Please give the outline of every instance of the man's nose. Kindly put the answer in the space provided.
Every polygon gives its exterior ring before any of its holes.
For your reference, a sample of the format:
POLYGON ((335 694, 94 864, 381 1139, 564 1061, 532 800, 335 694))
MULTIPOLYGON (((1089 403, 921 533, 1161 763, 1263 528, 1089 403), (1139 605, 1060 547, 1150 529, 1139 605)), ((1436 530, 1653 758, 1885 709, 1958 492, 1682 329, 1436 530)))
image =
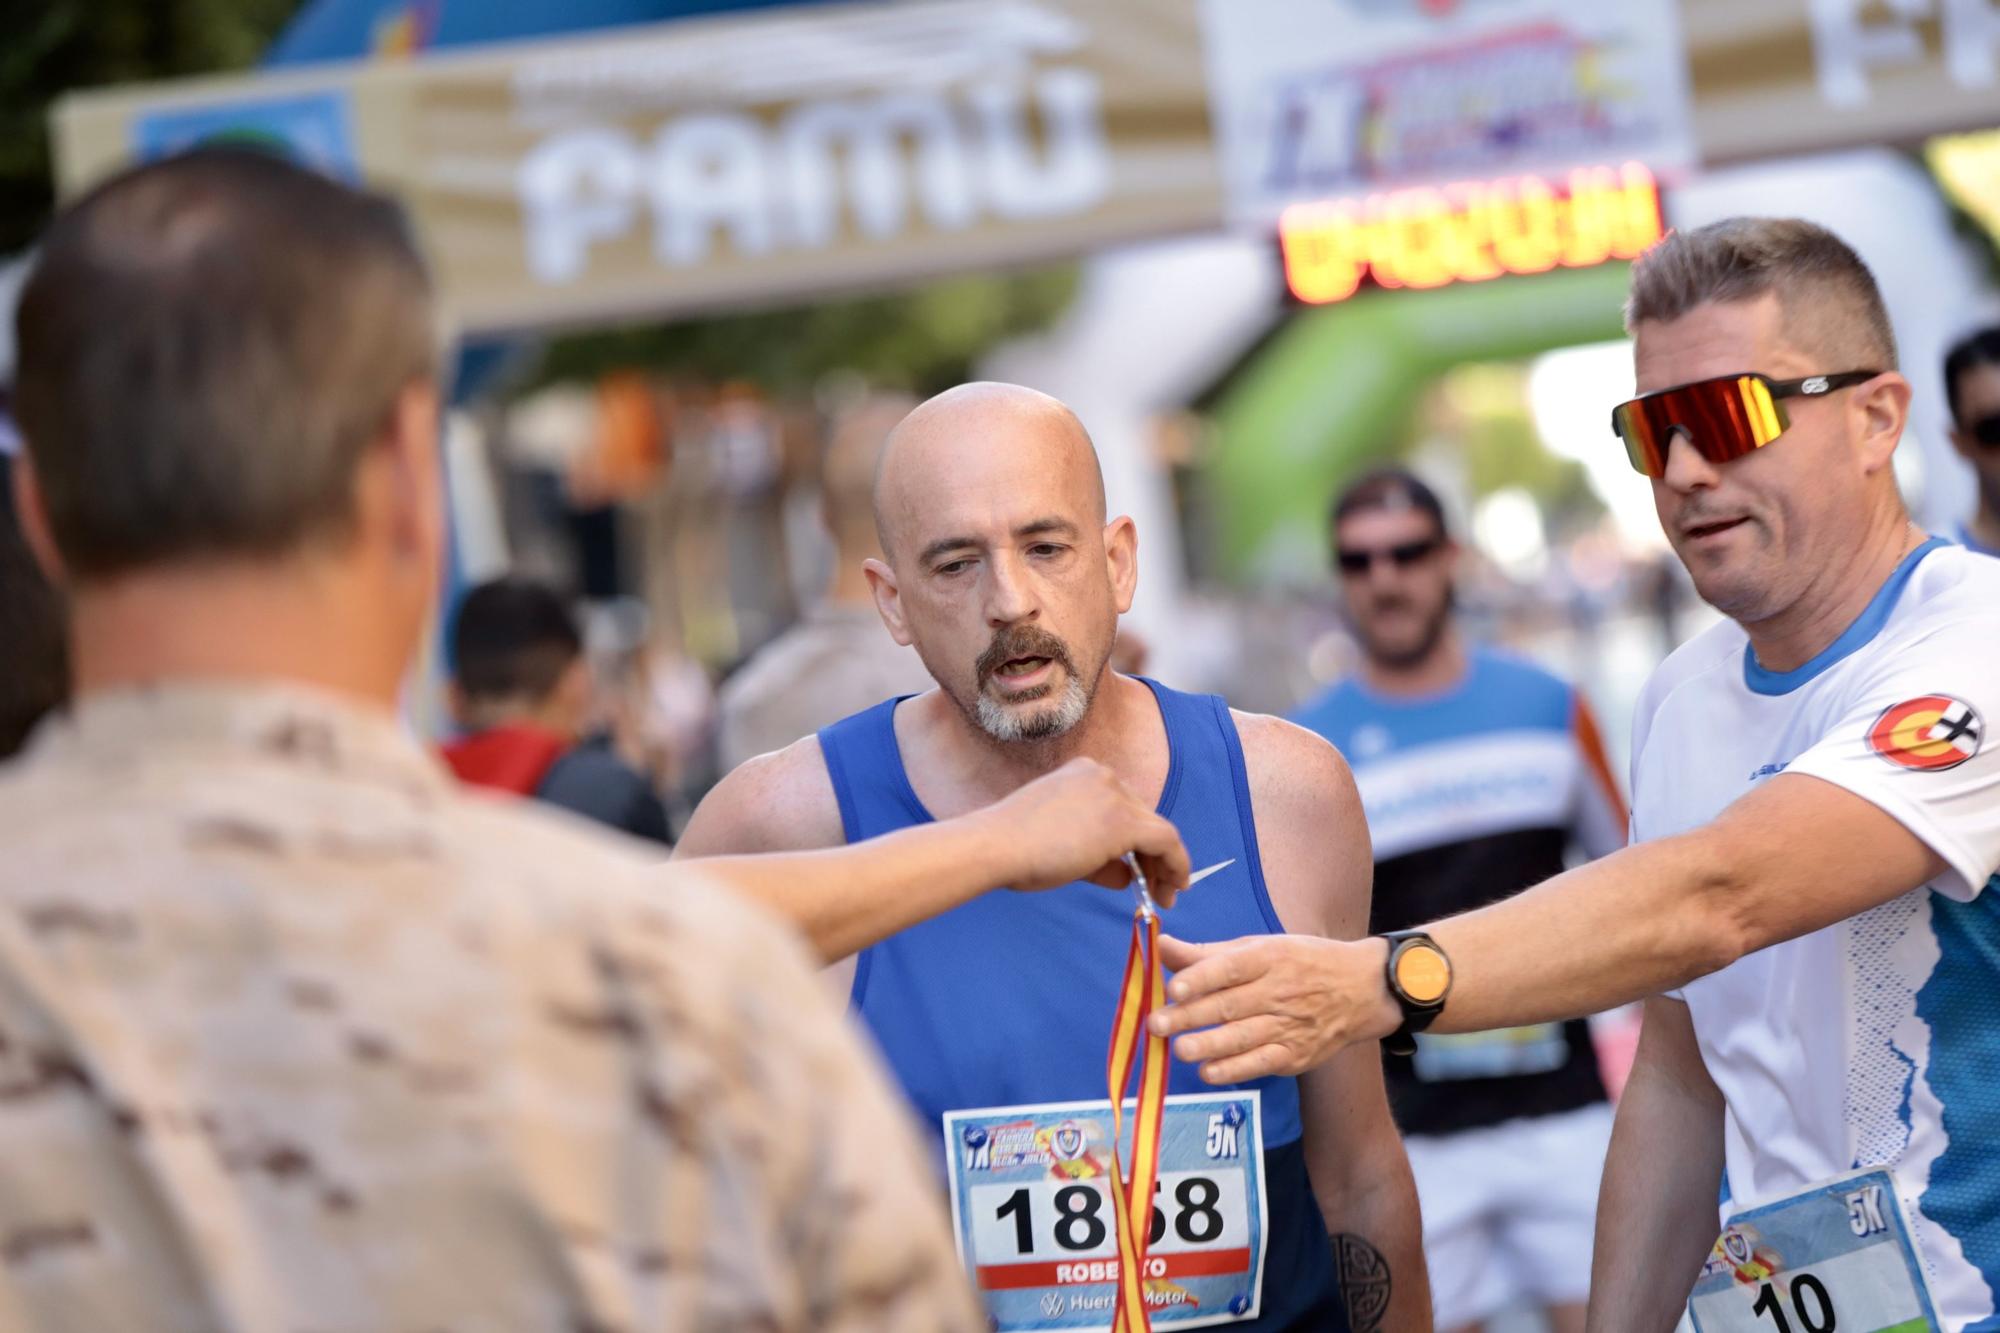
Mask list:
POLYGON ((1670 437, 1665 466, 1661 480, 1674 492, 1685 494, 1702 489, 1713 488, 1719 481, 1719 473, 1716 465, 1707 460, 1693 444, 1686 430, 1676 428, 1670 437))
POLYGON ((990 624, 995 628, 1035 620, 1039 615, 1039 599, 1031 577, 1021 559, 1015 555, 1001 555, 991 560, 986 614, 990 624))

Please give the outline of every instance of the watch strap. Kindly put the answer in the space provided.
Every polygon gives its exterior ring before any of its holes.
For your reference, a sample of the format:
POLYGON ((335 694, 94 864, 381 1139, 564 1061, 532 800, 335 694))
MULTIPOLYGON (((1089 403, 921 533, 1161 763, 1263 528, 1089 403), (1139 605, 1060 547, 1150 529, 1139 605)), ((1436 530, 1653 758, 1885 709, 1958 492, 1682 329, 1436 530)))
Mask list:
POLYGON ((1412 941, 1423 944, 1443 958, 1449 969, 1449 958, 1426 932, 1418 930, 1384 932, 1380 937, 1389 945, 1385 960, 1385 985, 1403 1013, 1402 1021, 1396 1029, 1381 1040, 1382 1048, 1389 1053, 1406 1056, 1413 1055, 1416 1049, 1416 1034, 1426 1030, 1443 1010, 1450 989, 1433 1001, 1420 1001, 1409 995, 1397 978, 1397 964, 1402 945, 1412 941))

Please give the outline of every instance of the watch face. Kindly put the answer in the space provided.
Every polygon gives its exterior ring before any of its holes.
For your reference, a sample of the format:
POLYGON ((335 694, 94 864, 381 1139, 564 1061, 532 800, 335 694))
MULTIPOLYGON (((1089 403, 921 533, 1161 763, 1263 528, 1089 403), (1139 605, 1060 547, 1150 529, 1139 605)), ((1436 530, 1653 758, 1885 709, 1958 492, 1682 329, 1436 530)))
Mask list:
POLYGON ((1450 971, 1448 962, 1439 950, 1421 941, 1413 941, 1403 946, 1395 959, 1395 974, 1398 986, 1409 1000, 1418 1004, 1433 1004, 1443 999, 1449 987, 1450 971))

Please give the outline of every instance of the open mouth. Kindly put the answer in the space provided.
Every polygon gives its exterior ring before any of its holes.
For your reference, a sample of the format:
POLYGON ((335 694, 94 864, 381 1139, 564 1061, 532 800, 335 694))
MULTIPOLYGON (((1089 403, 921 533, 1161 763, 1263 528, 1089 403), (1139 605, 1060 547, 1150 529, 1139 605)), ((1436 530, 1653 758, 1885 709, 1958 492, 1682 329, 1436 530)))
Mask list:
POLYGON ((1033 627, 1016 627, 997 636, 974 666, 981 688, 1011 702, 1025 702, 1039 697, 1054 687, 1055 671, 1059 666, 1074 675, 1074 670, 1064 644, 1057 636, 1033 627))
POLYGON ((1729 519, 1693 525, 1684 528, 1685 535, 1696 540, 1711 538, 1747 522, 1746 518, 1739 517, 1729 519))
POLYGON ((1007 687, 1023 687, 1042 683, 1053 664, 1053 658, 1032 655, 1008 659, 993 671, 992 676, 1007 687))

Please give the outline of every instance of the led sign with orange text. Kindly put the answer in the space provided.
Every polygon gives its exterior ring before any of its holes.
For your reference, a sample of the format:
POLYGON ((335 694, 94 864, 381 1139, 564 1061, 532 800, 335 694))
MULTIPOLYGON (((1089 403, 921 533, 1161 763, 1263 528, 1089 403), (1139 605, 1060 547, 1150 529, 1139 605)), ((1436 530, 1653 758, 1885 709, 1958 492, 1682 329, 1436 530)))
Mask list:
POLYGON ((1663 235, 1657 181, 1643 165, 1630 163, 1621 168, 1598 167, 1574 169, 1562 183, 1534 176, 1386 192, 1355 200, 1296 205, 1285 210, 1280 219, 1280 237, 1288 285, 1295 296, 1309 303, 1330 303, 1353 295, 1366 277, 1385 287, 1423 288, 1635 258, 1663 235))

